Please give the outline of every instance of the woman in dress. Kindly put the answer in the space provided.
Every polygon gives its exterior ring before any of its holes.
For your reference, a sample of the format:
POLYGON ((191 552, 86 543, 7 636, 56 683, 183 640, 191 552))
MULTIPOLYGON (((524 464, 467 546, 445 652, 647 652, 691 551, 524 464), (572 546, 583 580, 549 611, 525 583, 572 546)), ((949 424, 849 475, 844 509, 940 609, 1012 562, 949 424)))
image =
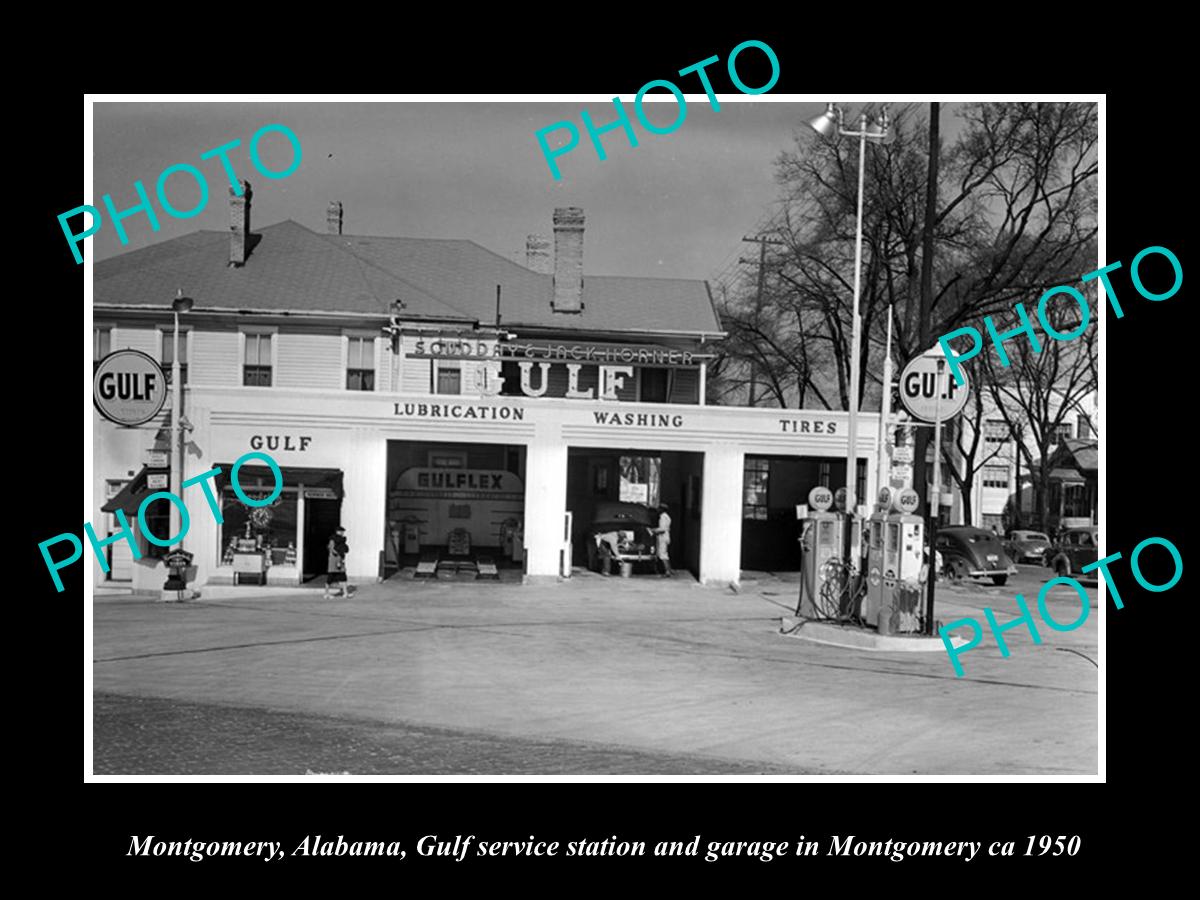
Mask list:
POLYGON ((330 598, 335 587, 340 585, 340 596, 344 598, 348 597, 347 581, 345 560, 349 550, 345 535, 345 527, 339 526, 328 542, 328 571, 327 582, 324 593, 326 599, 330 598))

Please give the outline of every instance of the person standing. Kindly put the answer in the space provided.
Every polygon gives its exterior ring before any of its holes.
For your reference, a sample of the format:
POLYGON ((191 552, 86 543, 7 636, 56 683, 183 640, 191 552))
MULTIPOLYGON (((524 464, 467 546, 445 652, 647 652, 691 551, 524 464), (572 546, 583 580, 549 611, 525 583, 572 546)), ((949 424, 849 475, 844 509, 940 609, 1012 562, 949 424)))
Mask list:
POLYGON ((668 510, 668 505, 664 503, 660 506, 658 526, 652 530, 656 539, 656 551, 657 561, 662 567, 662 577, 672 577, 673 573, 671 568, 669 555, 671 519, 668 510))
POLYGON ((348 591, 346 569, 346 557, 349 550, 345 535, 346 531, 343 526, 339 526, 328 542, 328 572, 324 595, 326 599, 332 597, 335 586, 340 585, 340 597, 348 598, 348 591))

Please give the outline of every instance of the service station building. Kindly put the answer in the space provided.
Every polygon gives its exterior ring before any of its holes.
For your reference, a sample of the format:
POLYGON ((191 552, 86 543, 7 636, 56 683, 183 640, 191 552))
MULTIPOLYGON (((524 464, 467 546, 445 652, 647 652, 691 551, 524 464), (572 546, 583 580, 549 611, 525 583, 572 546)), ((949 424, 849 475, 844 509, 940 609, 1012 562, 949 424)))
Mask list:
MULTIPOLYGON (((423 558, 485 559, 510 578, 555 579, 583 564, 587 529, 599 502, 616 501, 671 507, 672 565, 704 582, 738 582, 742 569, 798 569, 796 507, 818 483, 835 488, 844 484, 847 425, 845 412, 743 408, 705 405, 706 368, 724 336, 707 284, 697 280, 584 275, 584 214, 574 207, 555 210, 553 239, 530 237, 524 266, 469 241, 345 235, 340 204, 329 205, 325 234, 288 221, 251 232, 251 191, 232 199, 230 232, 200 231, 94 264, 95 359, 124 348, 140 350, 170 369, 173 331, 171 301, 181 289, 195 304, 181 318, 185 480, 220 466, 213 483, 223 521, 217 522, 197 485, 183 491, 192 524, 183 544, 194 555, 195 583, 300 585, 325 575, 328 537, 340 523, 348 532, 347 573, 351 582, 410 576, 423 558), (249 452, 267 453, 281 468, 282 490, 269 506, 251 508, 238 501, 229 478, 233 463, 249 452)), ((117 533, 119 508, 137 533, 136 512, 145 495, 163 489, 172 461, 169 400, 160 415, 139 427, 120 427, 94 414, 94 526, 98 535, 117 533)), ((165 550, 137 535, 140 560, 124 539, 105 546, 109 571, 94 562, 96 579, 154 592, 163 586, 165 550)), ((858 497, 873 497, 876 415, 860 415, 858 497)), ((265 499, 276 487, 268 465, 247 462, 238 479, 248 496, 265 499)), ((168 534, 166 501, 153 501, 145 522, 160 538, 168 534)))

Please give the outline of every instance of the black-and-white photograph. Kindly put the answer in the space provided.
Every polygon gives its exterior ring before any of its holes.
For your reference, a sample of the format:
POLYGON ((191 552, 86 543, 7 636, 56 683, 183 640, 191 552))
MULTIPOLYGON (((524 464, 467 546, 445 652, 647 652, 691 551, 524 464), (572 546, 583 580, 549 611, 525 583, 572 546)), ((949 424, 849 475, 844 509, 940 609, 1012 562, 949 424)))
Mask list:
MULTIPOLYGON (((1096 776, 1101 765, 1099 448, 1104 434, 1099 328, 1114 298, 1102 269, 1100 98, 952 100, 721 95, 719 105, 688 87, 687 100, 662 90, 614 102, 456 99, 223 101, 99 99, 92 105, 90 204, 63 218, 63 254, 88 272, 94 377, 87 403, 92 532, 42 544, 47 579, 81 566, 91 587, 91 771, 98 776, 885 776, 1096 776)), ((1132 265, 1149 293, 1167 294, 1176 259, 1155 247, 1132 265)))

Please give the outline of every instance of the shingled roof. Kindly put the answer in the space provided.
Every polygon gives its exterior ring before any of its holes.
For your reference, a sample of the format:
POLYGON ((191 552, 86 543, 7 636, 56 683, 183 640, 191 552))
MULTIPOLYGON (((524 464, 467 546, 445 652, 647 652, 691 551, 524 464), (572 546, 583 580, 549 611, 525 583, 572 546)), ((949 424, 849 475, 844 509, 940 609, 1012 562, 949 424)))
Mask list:
POLYGON ((251 237, 252 250, 244 267, 229 268, 229 237, 227 232, 201 231, 95 263, 94 270, 94 304, 164 306, 180 287, 195 299, 198 308, 241 310, 292 310, 315 312, 389 313, 393 299, 402 298, 413 316, 460 321, 474 318, 448 305, 400 277, 329 243, 316 233, 290 220, 261 229, 251 237))
POLYGON ((528 326, 609 332, 669 332, 695 334, 721 331, 706 283, 698 280, 584 275, 582 313, 554 313, 552 276, 533 271, 468 240, 451 240, 319 234, 291 220, 260 229, 251 236, 252 250, 243 267, 229 268, 229 237, 225 231, 200 231, 101 261, 94 265, 94 300, 97 305, 164 306, 180 287, 196 300, 197 307, 236 310, 293 310, 319 312, 389 313, 393 299, 403 299, 407 316, 419 319, 495 322, 496 284, 501 286, 502 321, 507 327, 528 326))

